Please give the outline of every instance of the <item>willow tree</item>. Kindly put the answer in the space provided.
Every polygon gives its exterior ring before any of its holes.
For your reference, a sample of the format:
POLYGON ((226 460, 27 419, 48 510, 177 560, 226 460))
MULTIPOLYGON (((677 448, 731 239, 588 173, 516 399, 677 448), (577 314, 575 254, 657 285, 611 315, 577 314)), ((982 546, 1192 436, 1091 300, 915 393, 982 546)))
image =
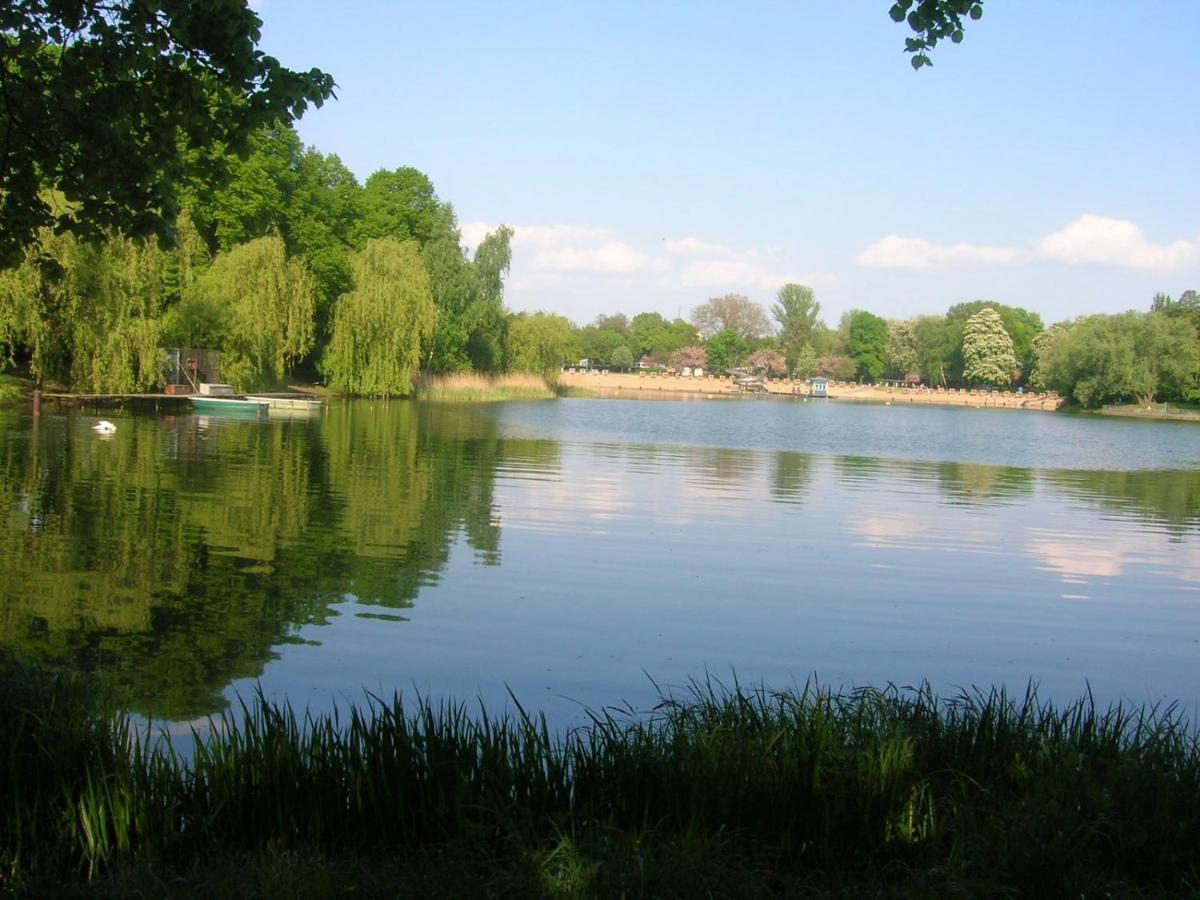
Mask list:
POLYGON ((165 303, 164 280, 168 255, 154 245, 112 234, 102 242, 84 243, 70 236, 56 236, 43 229, 38 244, 28 249, 21 265, 0 275, 0 341, 10 359, 17 350, 28 357, 31 374, 40 381, 47 379, 69 381, 72 386, 94 392, 123 393, 151 389, 161 383, 163 356, 160 346, 160 316, 165 303))
POLYGON ((555 384, 562 366, 570 357, 574 341, 569 321, 562 316, 539 311, 532 314, 522 313, 514 317, 509 324, 507 335, 507 352, 509 368, 515 371, 532 373, 542 375, 550 385, 555 384))
POLYGON ((385 238, 368 240, 363 250, 354 257, 352 264, 354 290, 340 297, 335 305, 332 336, 321 366, 331 388, 353 394, 375 396, 404 395, 412 391, 413 377, 420 365, 423 344, 431 339, 437 318, 428 275, 417 242, 385 238))
POLYGON ((276 235, 248 242, 216 257, 210 268, 199 275, 190 291, 186 291, 181 306, 219 307, 225 310, 225 333, 222 343, 222 378, 241 389, 282 382, 289 371, 313 347, 317 290, 315 280, 306 265, 300 259, 288 259, 283 240, 276 235))

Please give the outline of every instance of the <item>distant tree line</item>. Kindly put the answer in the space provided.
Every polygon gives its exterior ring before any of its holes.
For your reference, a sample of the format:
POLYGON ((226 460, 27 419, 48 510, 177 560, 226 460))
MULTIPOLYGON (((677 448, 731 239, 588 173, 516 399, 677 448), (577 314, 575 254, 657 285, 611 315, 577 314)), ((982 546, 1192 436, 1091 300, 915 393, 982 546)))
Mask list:
POLYGON ((693 309, 690 320, 669 322, 657 313, 603 315, 563 337, 562 358, 587 358, 591 364, 621 370, 633 366, 696 367, 721 373, 741 366, 777 376, 823 376, 874 382, 885 379, 945 388, 983 387, 1055 390, 1079 405, 1094 407, 1109 402, 1200 401, 1200 294, 1187 290, 1176 300, 1160 293, 1146 312, 1085 316, 1046 328, 1038 313, 992 301, 980 300, 957 304, 942 315, 925 315, 903 320, 887 319, 864 310, 848 310, 833 329, 820 320, 820 305, 810 287, 788 283, 780 288, 769 311, 741 294, 714 297, 693 309))

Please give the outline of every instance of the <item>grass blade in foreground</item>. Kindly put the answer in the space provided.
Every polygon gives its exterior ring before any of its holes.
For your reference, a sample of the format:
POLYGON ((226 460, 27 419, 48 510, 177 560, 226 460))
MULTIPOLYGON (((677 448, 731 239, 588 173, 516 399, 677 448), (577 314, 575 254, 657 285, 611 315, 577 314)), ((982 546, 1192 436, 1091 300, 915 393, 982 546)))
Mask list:
POLYGON ((367 893, 450 891, 471 883, 481 892, 574 895, 715 893, 923 891, 957 885, 960 893, 1186 893, 1198 887, 1195 847, 1200 846, 1200 759, 1194 731, 1171 710, 1097 709, 1090 697, 1061 708, 996 690, 940 700, 927 688, 833 692, 812 686, 786 693, 702 683, 643 717, 595 714, 589 726, 560 737, 532 715, 472 715, 463 705, 372 701, 345 716, 301 717, 258 696, 196 743, 190 762, 156 746, 129 742, 126 721, 102 715, 87 681, 27 670, 7 661, 0 688, 6 732, 0 803, 0 862, 10 887, 53 885, 61 891, 92 877, 91 890, 138 891, 174 872, 169 892, 288 891, 297 866, 309 873, 307 885, 356 886, 367 893))

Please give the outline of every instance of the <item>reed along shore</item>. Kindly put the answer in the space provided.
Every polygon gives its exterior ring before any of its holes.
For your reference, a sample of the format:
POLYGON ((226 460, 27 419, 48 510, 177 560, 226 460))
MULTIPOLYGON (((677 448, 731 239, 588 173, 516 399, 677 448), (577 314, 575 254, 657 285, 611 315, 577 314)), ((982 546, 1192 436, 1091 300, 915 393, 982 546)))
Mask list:
POLYGON ((586 727, 556 735, 542 718, 519 707, 497 716, 463 705, 366 698, 360 708, 333 716, 308 716, 254 697, 224 716, 183 755, 148 737, 132 740, 127 718, 103 712, 103 687, 86 677, 33 669, 7 659, 0 680, 4 780, 0 786, 0 888, 18 895, 161 896, 403 896, 407 895, 636 896, 812 894, 854 896, 1184 896, 1200 889, 1200 758, 1194 729, 1171 709, 1098 708, 1089 697, 1061 707, 992 689, 940 700, 929 688, 831 691, 812 685, 788 691, 699 683, 647 713, 597 712, 586 727))

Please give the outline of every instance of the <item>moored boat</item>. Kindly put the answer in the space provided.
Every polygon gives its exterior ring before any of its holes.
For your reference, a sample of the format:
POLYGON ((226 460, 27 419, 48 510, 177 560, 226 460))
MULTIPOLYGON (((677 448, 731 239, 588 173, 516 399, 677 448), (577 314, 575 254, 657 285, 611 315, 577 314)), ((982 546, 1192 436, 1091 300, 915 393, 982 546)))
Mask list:
POLYGON ((190 399, 193 406, 197 411, 209 414, 235 415, 257 417, 266 417, 270 405, 261 400, 220 396, 192 395, 190 399))
POLYGON ((245 399, 249 401, 266 403, 271 411, 285 410, 313 412, 321 410, 322 400, 301 396, 247 395, 245 399))

